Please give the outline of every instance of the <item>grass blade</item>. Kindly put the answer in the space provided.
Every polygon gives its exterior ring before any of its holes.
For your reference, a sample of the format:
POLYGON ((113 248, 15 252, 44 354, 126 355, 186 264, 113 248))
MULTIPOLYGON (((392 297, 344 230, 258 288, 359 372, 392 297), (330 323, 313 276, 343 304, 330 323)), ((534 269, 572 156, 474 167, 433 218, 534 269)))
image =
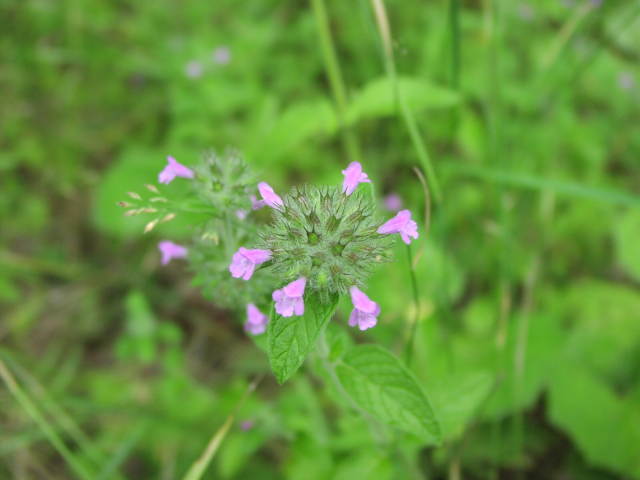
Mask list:
POLYGON ((427 147, 418 127, 417 123, 413 114, 402 94, 397 77, 394 58, 393 55, 391 31, 386 12, 383 0, 371 0, 379 32, 382 40, 386 71, 394 88, 394 93, 398 103, 400 111, 414 148, 426 175, 435 203, 441 203, 441 191, 427 147))
POLYGON ((201 479, 206 470, 222 443, 234 421, 236 414, 250 393, 254 391, 262 378, 262 375, 251 383, 237 404, 234 410, 227 418, 221 427, 214 433, 202 454, 192 465, 182 480, 197 480, 201 479))
POLYGON ((514 173, 505 171, 459 165, 454 163, 448 163, 444 165, 445 172, 455 176, 465 176, 490 182, 505 186, 542 191, 548 191, 566 196, 598 201, 600 202, 633 207, 640 207, 640 196, 617 190, 593 187, 579 183, 541 177, 524 173, 514 173))
POLYGON ((94 476, 81 461, 77 459, 58 434, 55 429, 46 419, 41 413, 37 407, 16 381, 14 377, 2 359, 0 357, 0 376, 6 385, 9 391, 20 405, 34 421, 42 431, 55 449, 64 459, 76 476, 82 479, 91 480, 95 478, 94 476))

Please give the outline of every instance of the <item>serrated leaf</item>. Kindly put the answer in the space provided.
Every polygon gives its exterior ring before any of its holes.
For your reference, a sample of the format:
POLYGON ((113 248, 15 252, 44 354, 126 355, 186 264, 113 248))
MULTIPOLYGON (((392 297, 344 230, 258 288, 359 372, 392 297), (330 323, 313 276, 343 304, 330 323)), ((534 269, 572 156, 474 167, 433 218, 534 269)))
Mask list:
POLYGON ((314 346, 319 334, 333 315, 337 306, 338 296, 331 297, 326 304, 321 303, 318 297, 314 295, 308 295, 305 299, 305 312, 303 316, 283 317, 274 313, 269 323, 267 332, 268 336, 268 353, 270 364, 278 382, 282 384, 294 374, 302 364, 305 358, 314 346))
POLYGON ((382 422, 407 432, 414 434, 431 443, 439 443, 441 438, 440 428, 430 403, 413 376, 392 353, 376 345, 360 345, 349 351, 343 358, 343 362, 336 367, 337 374, 342 385, 358 406, 382 422))

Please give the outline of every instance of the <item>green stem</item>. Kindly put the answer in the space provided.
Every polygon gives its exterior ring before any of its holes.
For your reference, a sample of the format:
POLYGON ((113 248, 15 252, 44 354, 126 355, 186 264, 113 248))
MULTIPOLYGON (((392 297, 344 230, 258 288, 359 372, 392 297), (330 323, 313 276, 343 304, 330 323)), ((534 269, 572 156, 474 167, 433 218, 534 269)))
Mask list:
POLYGON ((345 85, 337 57, 330 28, 326 6, 323 0, 311 0, 318 27, 318 32, 326 69, 336 106, 338 119, 341 129, 342 139, 346 153, 350 161, 361 161, 360 149, 356 137, 348 126, 347 117, 347 97, 345 85))
POLYGON ((459 89, 460 68, 460 45, 459 4, 459 0, 449 0, 449 20, 451 48, 450 82, 452 89, 457 90, 459 89))
MULTIPOLYGON (((460 33, 459 10, 460 0, 449 0, 449 22, 450 44, 450 68, 449 85, 453 91, 459 91, 460 83, 460 33)), ((450 134, 452 139, 456 139, 456 133, 458 128, 460 108, 456 107, 451 110, 451 127, 450 134)))
POLYGON ((94 476, 80 460, 76 458, 49 422, 44 417, 36 406, 18 384, 2 359, 0 359, 0 376, 5 383, 9 391, 21 406, 35 422, 42 431, 53 446, 64 459, 78 478, 89 480, 96 478, 94 476))
POLYGON ((187 473, 182 480, 199 480, 204 474, 207 468, 212 460, 227 434, 234 421, 236 415, 248 397, 257 387, 263 377, 261 375, 251 383, 245 391, 232 412, 227 418, 221 427, 214 433, 202 454, 192 465, 187 473))
POLYGON ((411 246, 407 244, 407 253, 408 269, 409 273, 415 311, 412 319, 410 319, 410 331, 405 348, 405 359, 407 366, 410 366, 413 354, 413 350, 415 341, 415 336, 417 331, 417 327, 419 316, 419 295, 417 283, 417 280, 413 266, 413 256, 411 246))
POLYGON ((404 121, 414 148, 426 175, 434 201, 434 203, 440 203, 442 199, 441 191, 429 153, 414 116, 399 87, 396 70, 391 40, 391 32, 383 0, 371 0, 383 46, 384 61, 386 73, 390 80, 396 100, 400 109, 401 116, 404 121))

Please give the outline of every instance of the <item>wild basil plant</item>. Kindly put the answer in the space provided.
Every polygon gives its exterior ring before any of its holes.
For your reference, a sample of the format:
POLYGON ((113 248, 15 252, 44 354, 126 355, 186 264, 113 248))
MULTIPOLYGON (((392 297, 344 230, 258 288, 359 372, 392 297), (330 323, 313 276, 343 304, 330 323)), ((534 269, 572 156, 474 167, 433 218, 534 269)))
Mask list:
POLYGON ((385 218, 377 213, 372 191, 364 185, 372 182, 359 162, 352 162, 342 172, 344 179, 341 185, 298 185, 282 196, 267 183, 255 178, 237 152, 229 152, 222 156, 208 154, 197 166, 187 167, 170 156, 158 176, 159 186, 147 185, 150 196, 129 192, 131 200, 121 203, 128 215, 151 214, 155 217, 146 225, 145 233, 181 214, 196 215, 196 234, 190 244, 183 245, 166 238, 158 244, 162 265, 176 259, 186 259, 196 276, 196 280, 218 303, 235 310, 244 317, 244 329, 267 354, 271 368, 278 382, 283 384, 300 368, 308 354, 316 349, 333 386, 355 410, 376 422, 413 434, 434 443, 440 440, 440 429, 429 402, 412 375, 392 353, 378 345, 343 342, 340 348, 332 348, 325 332, 341 297, 347 297, 352 307, 347 324, 362 331, 375 328, 382 313, 379 305, 367 293, 367 279, 382 262, 391 261, 391 244, 399 239, 408 245, 420 235, 409 210, 400 210, 393 218, 385 218), (173 181, 190 183, 189 193, 179 196, 172 193, 173 181))

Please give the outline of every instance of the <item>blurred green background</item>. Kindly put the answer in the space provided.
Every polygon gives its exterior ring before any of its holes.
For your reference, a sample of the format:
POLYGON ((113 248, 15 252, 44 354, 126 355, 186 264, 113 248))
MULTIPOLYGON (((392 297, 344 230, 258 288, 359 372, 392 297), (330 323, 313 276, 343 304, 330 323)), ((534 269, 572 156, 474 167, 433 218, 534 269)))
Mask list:
MULTIPOLYGON (((396 451, 379 447, 357 415, 335 405, 317 377, 301 374, 281 388, 268 376, 243 405, 234 424, 204 478, 308 479, 395 478, 542 478, 587 479, 640 478, 640 47, 640 1, 386 0, 403 111, 385 72, 385 60, 371 1, 250 1, 0 0, 0 360, 0 478, 98 478, 181 478, 231 412, 253 377, 269 370, 267 360, 242 331, 242 320, 203 296, 180 261, 161 269, 156 244, 161 237, 179 240, 189 235, 189 226, 175 221, 143 236, 144 218, 125 218, 116 203, 144 183, 153 183, 168 154, 193 165, 204 150, 237 148, 260 175, 280 192, 303 182, 336 184, 349 160, 360 158, 380 197, 396 192, 418 218, 422 235, 414 253, 420 289, 420 310, 412 306, 404 249, 372 279, 367 293, 383 307, 380 326, 355 338, 397 347, 405 334, 406 319, 418 314, 419 326, 413 370, 433 400, 443 424, 445 443, 437 447, 408 442, 396 451), (413 167, 421 166, 419 147, 426 144, 442 196, 431 204, 430 227, 426 232, 424 192, 413 167), (329 75, 323 26, 328 26, 342 76, 346 99, 336 102, 329 75), (326 24, 316 7, 326 5, 326 24)), ((333 323, 347 323, 343 313, 333 323)))

